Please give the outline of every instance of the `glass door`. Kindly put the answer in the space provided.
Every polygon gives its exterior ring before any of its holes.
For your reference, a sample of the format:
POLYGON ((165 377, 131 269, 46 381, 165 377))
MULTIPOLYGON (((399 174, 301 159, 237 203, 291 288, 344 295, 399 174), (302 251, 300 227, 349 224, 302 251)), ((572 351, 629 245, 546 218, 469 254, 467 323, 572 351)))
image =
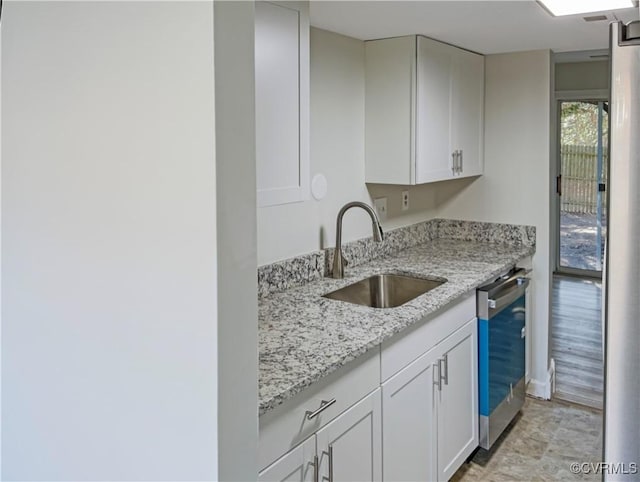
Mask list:
POLYGON ((606 191, 608 166, 608 101, 588 101, 559 101, 559 134, 560 174, 558 178, 559 212, 558 248, 557 271, 571 274, 601 277, 607 221, 606 191))

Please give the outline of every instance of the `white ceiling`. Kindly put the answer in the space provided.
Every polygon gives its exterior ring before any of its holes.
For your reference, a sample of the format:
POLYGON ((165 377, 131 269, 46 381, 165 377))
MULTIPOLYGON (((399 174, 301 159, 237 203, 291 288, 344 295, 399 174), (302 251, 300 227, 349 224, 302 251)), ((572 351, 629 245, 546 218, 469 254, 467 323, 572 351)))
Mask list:
MULTIPOLYGON (((560 52, 604 49, 608 47, 608 21, 587 22, 580 16, 552 17, 534 0, 486 0, 350 1, 311 0, 311 25, 363 40, 415 34, 421 34, 483 54, 489 54, 542 49, 549 49, 560 52)), ((630 8, 609 13, 607 18, 625 21, 638 20, 638 8, 630 8)))

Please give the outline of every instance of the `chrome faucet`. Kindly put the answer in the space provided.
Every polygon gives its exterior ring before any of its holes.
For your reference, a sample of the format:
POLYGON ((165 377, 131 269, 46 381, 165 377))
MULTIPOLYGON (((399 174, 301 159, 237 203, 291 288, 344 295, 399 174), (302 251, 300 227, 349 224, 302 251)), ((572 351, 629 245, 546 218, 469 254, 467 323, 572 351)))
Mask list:
POLYGON ((332 278, 342 279, 344 275, 344 267, 347 261, 343 258, 341 242, 342 232, 342 220, 345 212, 352 207, 359 207, 365 210, 371 218, 372 222, 373 237, 376 242, 382 242, 384 235, 377 216, 373 208, 365 203, 355 201, 345 204, 340 210, 337 215, 336 238, 336 242, 334 251, 333 268, 332 278))

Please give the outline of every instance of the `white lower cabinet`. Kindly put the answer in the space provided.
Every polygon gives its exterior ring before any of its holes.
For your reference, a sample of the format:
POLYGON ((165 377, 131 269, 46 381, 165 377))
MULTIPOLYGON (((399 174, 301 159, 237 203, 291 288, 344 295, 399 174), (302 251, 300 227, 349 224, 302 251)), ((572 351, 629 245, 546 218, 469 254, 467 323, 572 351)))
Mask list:
POLYGON ((447 481, 478 445, 477 342, 477 321, 475 317, 475 292, 470 292, 448 309, 418 323, 325 378, 260 418, 259 457, 261 469, 259 481, 322 482, 353 482, 447 481))
POLYGON ((438 345, 442 386, 436 393, 437 427, 438 481, 445 481, 450 478, 479 444, 477 372, 477 320, 474 318, 462 328, 438 345))
POLYGON ((478 445, 477 384, 477 322, 474 318, 391 378, 383 384, 383 429, 384 481, 447 481, 478 445))
POLYGON ((313 435, 262 471, 259 475, 259 482, 303 481, 320 481, 331 482, 348 481, 377 482, 382 480, 381 419, 381 391, 379 388, 319 430, 313 435))
POLYGON ((378 389, 345 412, 326 426, 317 432, 316 437, 317 448, 319 459, 319 480, 332 482, 345 481, 382 481, 381 418, 381 391, 378 389))
POLYGON ((311 436, 303 442, 261 472, 258 478, 259 482, 314 482, 315 470, 317 470, 315 466, 316 444, 315 436, 311 436))
POLYGON ((431 481, 435 479, 436 473, 435 446, 435 435, 436 429, 434 389, 434 363, 437 359, 434 348, 398 373, 382 385, 383 411, 383 436, 384 472, 383 481, 431 481))

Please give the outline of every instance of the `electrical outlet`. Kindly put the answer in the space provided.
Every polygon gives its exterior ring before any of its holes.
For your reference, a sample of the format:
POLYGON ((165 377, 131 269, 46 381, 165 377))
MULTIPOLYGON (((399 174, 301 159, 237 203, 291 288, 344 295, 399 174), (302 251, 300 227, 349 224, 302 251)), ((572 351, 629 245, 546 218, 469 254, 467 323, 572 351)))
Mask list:
POLYGON ((402 191, 402 205, 401 203, 402 209, 403 211, 409 209, 409 192, 407 189, 406 191, 402 191))
POLYGON ((376 212, 377 215, 380 221, 382 221, 386 220, 387 216, 387 197, 382 197, 384 198, 380 198, 374 199, 374 205, 376 212))

